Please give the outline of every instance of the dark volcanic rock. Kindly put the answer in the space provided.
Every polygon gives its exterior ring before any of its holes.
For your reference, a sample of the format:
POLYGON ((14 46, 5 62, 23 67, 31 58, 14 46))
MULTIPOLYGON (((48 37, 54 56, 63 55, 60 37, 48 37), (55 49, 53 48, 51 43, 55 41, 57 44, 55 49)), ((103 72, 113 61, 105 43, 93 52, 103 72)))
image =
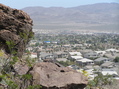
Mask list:
POLYGON ((38 63, 34 66, 32 71, 31 72, 32 76, 33 74, 33 81, 32 81, 34 85, 38 85, 37 84, 42 86, 42 89, 84 89, 85 85, 86 87, 87 82, 87 78, 80 73, 70 68, 66 67, 61 67, 53 63, 47 62, 41 62, 43 63, 38 63))
POLYGON ((22 56, 24 50, 27 43, 32 36, 33 35, 32 28, 32 21, 30 17, 24 12, 20 10, 14 9, 11 8, 4 5, 0 4, 0 49, 6 50, 5 51, 6 53, 11 54, 11 52, 9 49, 8 44, 7 46, 6 42, 10 42, 13 43, 9 46, 13 46, 12 45, 14 46, 11 50, 14 50, 18 53, 14 54, 20 57, 22 56))

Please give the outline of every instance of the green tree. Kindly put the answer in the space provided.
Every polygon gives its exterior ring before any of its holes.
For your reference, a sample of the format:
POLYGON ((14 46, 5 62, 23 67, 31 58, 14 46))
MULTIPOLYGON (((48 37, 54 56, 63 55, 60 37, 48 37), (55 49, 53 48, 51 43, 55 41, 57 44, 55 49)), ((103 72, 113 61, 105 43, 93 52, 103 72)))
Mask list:
POLYGON ((116 57, 114 60, 114 62, 119 62, 119 57, 116 57))
POLYGON ((97 74, 96 78, 95 76, 93 80, 89 80, 88 84, 86 88, 87 89, 93 89, 91 88, 95 87, 99 89, 103 89, 103 86, 110 85, 112 85, 114 81, 114 78, 113 80, 111 75, 105 75, 105 76, 98 72, 95 74, 97 74))

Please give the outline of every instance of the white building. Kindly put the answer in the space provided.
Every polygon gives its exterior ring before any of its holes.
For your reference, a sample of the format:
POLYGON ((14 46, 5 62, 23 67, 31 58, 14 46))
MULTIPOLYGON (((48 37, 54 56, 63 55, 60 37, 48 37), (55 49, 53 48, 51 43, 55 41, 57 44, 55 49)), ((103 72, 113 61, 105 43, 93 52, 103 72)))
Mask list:
POLYGON ((119 76, 117 72, 113 70, 103 70, 101 73, 105 76, 106 75, 110 75, 115 79, 119 80, 119 76))
POLYGON ((72 56, 81 56, 83 55, 79 52, 70 52, 68 53, 72 56))
POLYGON ((69 52, 69 54, 71 58, 76 60, 81 59, 83 58, 81 53, 79 52, 69 52))
POLYGON ((79 60, 76 60, 77 63, 83 67, 84 66, 89 65, 93 65, 94 63, 94 61, 86 58, 83 58, 79 60))
POLYGON ((30 58, 37 58, 37 53, 31 53, 30 58))
POLYGON ((107 49, 106 52, 119 52, 119 50, 111 48, 112 49, 107 49))
POLYGON ((107 52, 105 51, 95 51, 96 53, 100 55, 103 55, 107 52))

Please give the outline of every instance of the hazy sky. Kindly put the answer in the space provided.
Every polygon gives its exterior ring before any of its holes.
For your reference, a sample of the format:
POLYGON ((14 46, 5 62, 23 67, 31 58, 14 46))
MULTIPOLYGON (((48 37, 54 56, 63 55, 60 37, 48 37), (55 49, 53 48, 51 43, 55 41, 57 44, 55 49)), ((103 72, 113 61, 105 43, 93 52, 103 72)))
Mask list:
POLYGON ((4 4, 13 8, 21 9, 25 7, 32 6, 36 6, 51 7, 73 7, 77 6, 90 4, 99 3, 106 3, 104 2, 109 3, 113 3, 111 2, 119 3, 119 0, 0 0, 0 3, 4 4))

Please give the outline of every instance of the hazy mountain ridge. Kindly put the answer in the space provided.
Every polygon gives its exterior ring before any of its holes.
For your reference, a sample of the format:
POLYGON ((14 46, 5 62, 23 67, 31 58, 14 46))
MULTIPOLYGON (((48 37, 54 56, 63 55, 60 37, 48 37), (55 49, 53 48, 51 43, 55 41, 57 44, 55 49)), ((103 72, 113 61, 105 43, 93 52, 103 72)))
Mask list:
POLYGON ((35 25, 37 24, 38 27, 38 23, 40 26, 40 23, 66 23, 64 24, 69 23, 74 23, 78 24, 82 23, 87 24, 93 24, 91 25, 100 24, 102 25, 107 24, 105 25, 110 24, 119 24, 119 4, 115 3, 97 3, 99 4, 86 5, 74 7, 69 8, 57 7, 51 7, 47 8, 43 7, 28 7, 21 9, 24 11, 28 13, 34 21, 35 25))

